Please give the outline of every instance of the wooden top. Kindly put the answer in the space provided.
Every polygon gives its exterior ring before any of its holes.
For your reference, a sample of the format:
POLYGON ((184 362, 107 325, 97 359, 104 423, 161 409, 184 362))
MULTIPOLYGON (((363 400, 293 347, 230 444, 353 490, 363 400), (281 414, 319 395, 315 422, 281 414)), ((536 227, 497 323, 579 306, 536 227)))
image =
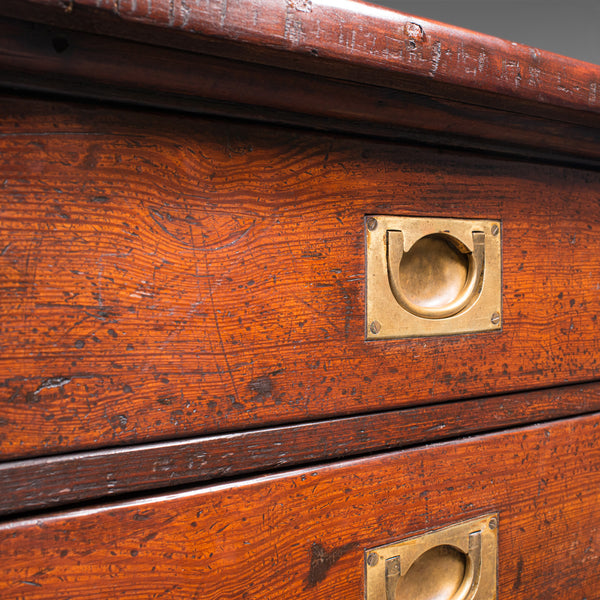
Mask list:
POLYGON ((328 0, 141 0, 30 0, 26 2, 10 0, 0 8, 2 14, 128 38, 218 55, 237 53, 237 58, 247 61, 259 62, 355 80, 364 80, 388 87, 400 87, 398 76, 411 78, 413 89, 422 85, 442 84, 578 110, 600 112, 600 67, 537 49, 356 1, 328 0), (152 37, 148 37, 148 27, 155 29, 152 37))
POLYGON ((78 97, 246 119, 450 147, 465 148, 598 168, 600 159, 600 67, 588 63, 359 2, 309 0, 62 0, 3 0, 0 4, 0 87, 78 97))

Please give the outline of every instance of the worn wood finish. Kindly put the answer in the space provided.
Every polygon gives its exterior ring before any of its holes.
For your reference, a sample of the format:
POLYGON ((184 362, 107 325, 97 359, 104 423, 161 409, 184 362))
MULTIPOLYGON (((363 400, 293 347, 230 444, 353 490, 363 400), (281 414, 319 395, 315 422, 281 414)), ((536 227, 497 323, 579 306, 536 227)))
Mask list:
POLYGON ((595 379, 597 375, 600 256, 600 223, 591 208, 600 194, 598 173, 288 130, 142 112, 8 99, 2 103, 3 120, 0 127, 1 209, 0 251, 2 355, 0 359, 0 447, 4 458, 33 456, 355 414, 595 379), (364 339, 364 215, 371 213, 502 219, 503 227, 503 331, 498 333, 366 343, 364 339))
POLYGON ((494 151, 560 161, 570 161, 598 166, 600 159, 600 120, 590 118, 580 123, 568 123, 564 114, 542 117, 515 113, 513 107, 502 110, 376 86, 369 86, 291 70, 248 63, 113 39, 0 18, 0 68, 3 84, 36 91, 69 92, 80 96, 131 102, 188 111, 233 116, 392 138, 494 151))
POLYGON ((518 425, 600 410, 600 384, 588 384, 477 400, 467 401, 340 419, 194 439, 119 448, 0 464, 0 514, 12 514, 33 509, 46 509, 66 504, 122 494, 169 487, 298 465, 307 464, 389 450, 518 425))
POLYGON ((0 589, 5 597, 52 598, 156 597, 214 599, 266 599, 285 598, 335 600, 363 597, 364 550, 492 511, 499 512, 499 574, 498 597, 514 600, 600 598, 600 544, 598 491, 600 484, 599 416, 594 416, 339 464, 107 506, 9 523, 0 527, 2 554, 0 589))
POLYGON ((447 93, 451 88, 464 89, 591 112, 600 112, 600 67, 552 54, 548 52, 392 11, 385 8, 353 1, 332 4, 324 0, 263 0, 257 5, 241 0, 223 0, 195 2, 184 0, 34 0, 23 2, 4 0, 2 14, 50 22, 128 37, 157 40, 161 43, 179 45, 205 52, 231 56, 241 60, 283 65, 372 83, 385 82, 385 86, 419 86, 426 90, 447 93))
POLYGON ((0 6, 0 121, 0 510, 0 598, 280 598, 338 600, 363 597, 364 549, 495 511, 500 521, 499 599, 600 599, 599 402, 600 223, 597 207, 600 196, 600 68, 368 5, 317 0, 67 0, 4 0, 0 6), (502 332, 366 343, 364 229, 369 213, 501 220, 502 224, 502 332), (41 90, 79 99, 35 98, 41 90), (179 115, 138 107, 177 108, 179 115))

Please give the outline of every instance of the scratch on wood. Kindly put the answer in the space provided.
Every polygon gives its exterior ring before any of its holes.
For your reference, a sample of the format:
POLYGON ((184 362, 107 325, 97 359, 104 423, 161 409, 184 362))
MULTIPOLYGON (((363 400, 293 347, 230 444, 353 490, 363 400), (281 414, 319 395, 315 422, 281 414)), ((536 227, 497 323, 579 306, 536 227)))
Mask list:
POLYGON ((440 63, 442 50, 442 45, 440 41, 436 41, 433 45, 432 50, 432 57, 431 59, 432 65, 429 73, 431 77, 437 72, 440 63))
POLYGON ((309 13, 312 12, 313 7, 312 6, 312 0, 288 0, 288 6, 296 11, 309 13))
POLYGON ((520 64, 519 60, 507 59, 502 58, 502 70, 501 75, 502 79, 508 82, 513 84, 515 87, 519 87, 522 79, 520 68, 520 64))
POLYGON ((304 31, 302 25, 302 21, 297 17, 293 9, 288 1, 284 26, 284 38, 294 45, 299 45, 304 36, 304 31))
POLYGON ((478 67, 479 73, 483 73, 485 71, 487 59, 487 54, 485 50, 481 49, 479 54, 478 61, 478 67))
MULTIPOLYGON (((229 378, 234 395, 232 404, 235 406, 243 406, 239 401, 239 396, 235 380, 225 347, 220 327, 219 318, 215 303, 211 279, 211 272, 207 253, 204 251, 204 261, 206 276, 206 280, 211 308, 218 340, 229 378)), ((196 263, 196 274, 199 279, 198 264, 198 258, 196 254, 196 243, 194 237, 193 230, 190 225, 190 236, 192 241, 196 263)))
POLYGON ((589 100, 590 104, 595 104, 597 100, 597 84, 598 83, 594 82, 590 84, 589 95, 589 100))
POLYGON ((227 19, 228 5, 228 0, 222 0, 221 2, 220 17, 220 24, 221 28, 224 28, 227 19))
POLYGON ((540 78, 542 74, 542 70, 536 67, 528 66, 528 86, 538 88, 541 86, 541 80, 540 78))
POLYGON ((169 26, 173 25, 175 21, 175 6, 174 4, 175 0, 169 0, 168 22, 169 26))
POLYGON ((191 14, 191 10, 186 0, 180 0, 181 4, 182 25, 185 27, 187 26, 190 19, 191 14))
POLYGON ((461 65, 463 73, 470 75, 477 75, 479 70, 480 61, 481 55, 478 56, 477 59, 470 54, 468 49, 467 49, 461 44, 457 51, 457 62, 461 65))
POLYGON ((574 94, 573 90, 571 90, 561 85, 559 85, 558 87, 557 85, 557 90, 567 95, 571 96, 574 94))
POLYGON ((71 382, 71 378, 62 377, 58 376, 44 380, 38 387, 35 391, 26 394, 26 400, 30 403, 34 402, 38 402, 37 396, 45 389, 61 388, 71 382))
POLYGON ((401 60, 403 55, 402 49, 403 47, 403 41, 397 38, 389 36, 385 36, 385 43, 384 48, 382 54, 387 58, 391 58, 397 60, 401 60))
POLYGON ((70 378, 62 377, 53 377, 55 378, 50 378, 43 381, 34 393, 36 395, 40 393, 44 389, 58 388, 68 384, 71 380, 70 378))

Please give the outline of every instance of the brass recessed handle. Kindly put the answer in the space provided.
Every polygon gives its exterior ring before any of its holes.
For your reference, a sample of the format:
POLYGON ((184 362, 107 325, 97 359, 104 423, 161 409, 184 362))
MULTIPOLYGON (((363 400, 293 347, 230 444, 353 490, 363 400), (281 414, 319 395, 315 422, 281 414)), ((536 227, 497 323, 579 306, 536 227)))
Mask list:
POLYGON ((454 546, 446 545, 434 546, 422 554, 409 566, 403 569, 397 556, 386 561, 386 600, 452 600, 472 600, 479 583, 481 571, 481 531, 470 533, 469 540, 469 549, 467 555, 454 546))
POLYGON ((424 236, 412 244, 410 248, 405 248, 405 236, 401 230, 388 230, 386 238, 387 248, 387 265, 390 288, 397 302, 406 310, 419 317, 430 319, 443 319, 460 313, 476 299, 480 290, 485 262, 485 233, 480 231, 472 231, 472 240, 461 240, 444 231, 424 236))
POLYGON ((498 520, 496 515, 487 515, 399 542, 366 550, 366 600, 496 600, 497 559, 497 526, 498 520))
POLYGON ((365 337, 369 341, 494 331, 502 329, 502 236, 501 223, 497 220, 482 220, 427 217, 409 217, 386 215, 368 215, 365 220, 366 270, 366 302, 365 337))

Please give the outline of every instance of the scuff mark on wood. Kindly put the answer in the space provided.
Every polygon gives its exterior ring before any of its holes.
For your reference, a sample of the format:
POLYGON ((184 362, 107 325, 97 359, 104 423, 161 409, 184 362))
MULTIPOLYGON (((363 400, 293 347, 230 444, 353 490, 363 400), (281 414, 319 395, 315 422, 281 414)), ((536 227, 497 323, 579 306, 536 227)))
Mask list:
POLYGON ((325 579, 331 567, 343 556, 355 547, 355 542, 350 542, 340 547, 327 551, 320 543, 313 542, 311 546, 311 557, 310 568, 306 583, 305 589, 312 588, 325 579))
POLYGON ((440 41, 436 41, 432 46, 432 54, 431 63, 432 65, 429 73, 431 77, 434 76, 438 69, 440 63, 442 51, 442 46, 440 41))
POLYGON ((261 397, 270 396, 272 392, 273 386, 272 381, 268 375, 256 378, 249 383, 249 388, 261 397))
POLYGON ((312 0, 288 0, 288 6, 296 11, 309 13, 312 12, 312 0))
POLYGON ((36 390, 32 392, 28 392, 26 395, 26 401, 30 403, 39 401, 38 396, 42 391, 46 389, 61 388, 71 382, 71 378, 62 377, 58 376, 60 377, 55 377, 44 380, 36 390))
POLYGON ((420 24, 413 22, 407 22, 405 26, 405 31, 407 36, 412 39, 418 42, 422 42, 425 38, 425 34, 423 29, 420 24))

